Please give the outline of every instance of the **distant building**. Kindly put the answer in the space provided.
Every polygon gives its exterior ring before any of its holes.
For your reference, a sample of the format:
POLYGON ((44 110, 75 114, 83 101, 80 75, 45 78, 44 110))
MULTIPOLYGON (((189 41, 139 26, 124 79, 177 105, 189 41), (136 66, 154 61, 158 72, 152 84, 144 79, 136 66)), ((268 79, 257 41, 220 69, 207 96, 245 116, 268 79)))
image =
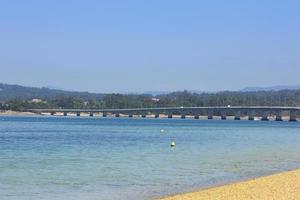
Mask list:
POLYGON ((42 99, 38 99, 34 98, 35 99, 32 99, 28 102, 31 103, 40 103, 44 101, 42 99))
POLYGON ((152 98, 151 100, 155 102, 159 102, 161 100, 157 98, 152 98))

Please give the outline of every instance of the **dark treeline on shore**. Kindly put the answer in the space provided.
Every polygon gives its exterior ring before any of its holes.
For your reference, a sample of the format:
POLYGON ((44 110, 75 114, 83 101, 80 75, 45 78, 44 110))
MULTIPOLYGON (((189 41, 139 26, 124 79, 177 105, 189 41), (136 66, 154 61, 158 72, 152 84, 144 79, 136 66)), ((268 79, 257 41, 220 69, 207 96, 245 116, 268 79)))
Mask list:
POLYGON ((97 96, 92 96, 88 97, 84 96, 68 94, 59 94, 55 96, 30 99, 22 98, 18 98, 7 100, 1 100, 0 107, 1 110, 8 110, 23 111, 27 109, 38 108, 71 108, 82 109, 84 108, 89 109, 130 108, 153 107, 178 107, 182 106, 186 107, 201 106, 225 106, 229 105, 234 106, 300 106, 300 90, 283 90, 279 91, 268 91, 246 92, 236 92, 228 91, 213 93, 192 93, 187 91, 177 92, 155 96, 146 94, 103 94, 101 97, 97 96))

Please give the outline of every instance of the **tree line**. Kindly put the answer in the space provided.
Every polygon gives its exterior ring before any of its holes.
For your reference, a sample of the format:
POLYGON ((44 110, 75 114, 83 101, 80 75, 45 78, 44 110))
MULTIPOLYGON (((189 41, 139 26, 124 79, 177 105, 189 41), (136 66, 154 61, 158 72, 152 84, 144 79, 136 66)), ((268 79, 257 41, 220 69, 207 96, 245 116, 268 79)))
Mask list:
POLYGON ((56 97, 29 100, 27 99, 18 98, 10 100, 1 101, 0 106, 0 110, 7 110, 24 111, 28 109, 41 108, 61 108, 65 109, 69 108, 84 109, 107 109, 116 108, 121 109, 126 108, 159 107, 191 107, 198 106, 196 107, 209 106, 225 106, 229 105, 234 106, 300 106, 300 90, 282 90, 280 91, 268 91, 246 92, 238 92, 228 91, 213 93, 194 93, 187 91, 174 92, 172 93, 159 95, 141 94, 106 94, 99 98, 91 98, 87 99, 86 97, 64 95, 60 95, 56 97))

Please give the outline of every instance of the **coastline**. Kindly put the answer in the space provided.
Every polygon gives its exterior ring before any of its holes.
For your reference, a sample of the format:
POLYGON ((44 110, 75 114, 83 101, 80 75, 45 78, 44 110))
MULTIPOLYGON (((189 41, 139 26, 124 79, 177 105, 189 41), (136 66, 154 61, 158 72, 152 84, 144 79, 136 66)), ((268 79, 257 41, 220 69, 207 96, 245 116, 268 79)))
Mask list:
POLYGON ((300 169, 295 170, 289 171, 279 173, 272 175, 260 177, 240 182, 228 184, 222 186, 214 187, 192 192, 159 198, 158 200, 212 200, 216 199, 229 200, 261 200, 265 199, 288 200, 300 200, 300 169))

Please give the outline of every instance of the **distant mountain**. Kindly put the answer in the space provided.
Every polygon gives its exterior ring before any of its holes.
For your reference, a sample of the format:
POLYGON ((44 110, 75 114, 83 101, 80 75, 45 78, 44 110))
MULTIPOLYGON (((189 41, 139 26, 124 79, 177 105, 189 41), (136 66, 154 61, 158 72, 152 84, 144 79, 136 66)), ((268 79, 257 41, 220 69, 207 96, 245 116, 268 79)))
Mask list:
MULTIPOLYGON (((180 91, 148 91, 141 94, 149 94, 155 96, 161 95, 165 95, 170 94, 176 92, 182 92, 180 91)), ((189 92, 191 93, 200 94, 204 93, 204 91, 192 90, 184 90, 189 92)))
POLYGON ((87 100, 88 99, 99 99, 101 98, 105 95, 103 94, 84 92, 80 92, 68 91, 56 89, 52 89, 45 87, 40 88, 36 87, 29 87, 17 85, 4 84, 0 83, 0 100, 9 100, 18 98, 25 99, 31 99, 35 98, 46 99, 53 99, 59 96, 67 96, 80 97, 87 100))
POLYGON ((288 86, 281 85, 277 86, 263 87, 248 87, 241 90, 243 92, 249 92, 266 91, 272 91, 289 90, 298 90, 300 89, 300 85, 292 85, 288 86))

